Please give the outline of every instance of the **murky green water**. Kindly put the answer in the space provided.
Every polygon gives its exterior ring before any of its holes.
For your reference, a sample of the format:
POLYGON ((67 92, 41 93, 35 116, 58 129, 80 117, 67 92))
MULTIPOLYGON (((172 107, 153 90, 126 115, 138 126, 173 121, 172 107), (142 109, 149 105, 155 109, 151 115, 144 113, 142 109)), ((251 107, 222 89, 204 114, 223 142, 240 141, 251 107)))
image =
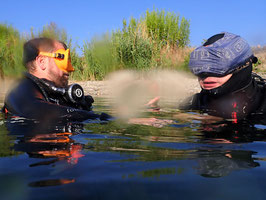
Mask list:
MULTIPOLYGON (((247 122, 238 124, 228 121, 224 122, 195 113, 182 113, 173 109, 163 109, 159 112, 148 111, 143 115, 150 118, 167 119, 175 120, 174 122, 161 128, 143 125, 123 123, 117 120, 106 123, 100 123, 96 121, 88 121, 82 124, 76 123, 46 125, 20 119, 8 121, 2 117, 0 121, 0 199, 7 200, 17 199, 21 200, 36 199, 150 199, 244 199, 266 199, 265 185, 266 175, 266 123, 259 121, 252 123, 247 122)), ((95 107, 95 111, 113 112, 109 99, 99 98, 95 107)))

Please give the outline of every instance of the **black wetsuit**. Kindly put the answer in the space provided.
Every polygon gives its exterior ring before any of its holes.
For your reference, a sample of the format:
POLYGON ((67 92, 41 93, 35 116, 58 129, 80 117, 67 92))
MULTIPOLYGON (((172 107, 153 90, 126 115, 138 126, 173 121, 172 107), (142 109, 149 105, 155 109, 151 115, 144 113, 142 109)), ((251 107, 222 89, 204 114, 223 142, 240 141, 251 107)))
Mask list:
MULTIPOLYGON (((57 120, 82 121, 87 119, 91 119, 100 118, 101 116, 97 114, 90 110, 89 106, 86 110, 86 106, 75 105, 66 101, 60 101, 56 95, 51 94, 43 84, 41 80, 36 77, 29 74, 25 74, 25 76, 20 82, 8 95, 5 100, 3 111, 10 114, 31 119, 44 120, 50 121, 57 120)), ((89 104, 92 102, 88 102, 89 104)))
POLYGON ((239 89, 225 93, 217 94, 211 94, 203 90, 189 98, 184 102, 180 104, 180 109, 185 110, 197 110, 214 116, 218 116, 227 119, 238 119, 251 118, 255 116, 266 116, 266 87, 264 81, 257 76, 253 75, 245 86, 239 89))

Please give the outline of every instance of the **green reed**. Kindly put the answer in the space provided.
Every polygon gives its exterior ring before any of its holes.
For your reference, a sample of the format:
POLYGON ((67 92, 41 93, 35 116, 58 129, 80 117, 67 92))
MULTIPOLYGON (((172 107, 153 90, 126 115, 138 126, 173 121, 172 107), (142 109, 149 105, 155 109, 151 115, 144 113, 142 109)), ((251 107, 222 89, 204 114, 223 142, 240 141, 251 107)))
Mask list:
POLYGON ((190 25, 189 21, 182 17, 180 22, 180 18, 179 15, 169 12, 165 12, 164 10, 158 11, 160 10, 155 10, 151 11, 147 10, 146 13, 142 19, 146 26, 145 25, 146 30, 143 30, 147 32, 149 37, 153 39, 158 44, 161 46, 169 45, 170 46, 176 47, 176 46, 180 47, 184 47, 189 44, 189 36, 190 32, 189 25, 190 25))
POLYGON ((161 10, 162 11, 157 10, 151 11, 147 10, 145 14, 139 20, 132 17, 129 21, 123 20, 123 26, 122 30, 116 30, 109 34, 105 34, 104 36, 85 44, 83 49, 84 59, 84 66, 79 73, 80 73, 83 78, 97 79, 102 79, 109 73, 113 71, 124 69, 144 70, 158 68, 187 69, 187 62, 184 62, 189 52, 178 57, 173 52, 181 53, 179 49, 186 47, 189 43, 189 36, 190 32, 189 27, 189 21, 184 18, 184 17, 180 19, 179 15, 161 10))
POLYGON ((174 13, 166 12, 163 10, 155 10, 151 11, 147 10, 144 15, 138 19, 132 17, 129 21, 123 20, 123 28, 106 33, 99 37, 95 37, 90 41, 84 42, 82 48, 73 43, 71 37, 69 37, 64 29, 58 27, 55 23, 51 23, 45 26, 40 30, 36 31, 32 28, 29 34, 21 36, 18 31, 11 26, 0 24, 0 76, 13 76, 25 70, 22 64, 22 52, 23 43, 31 38, 42 37, 47 37, 56 39, 65 42, 70 49, 72 64, 76 70, 70 77, 75 80, 103 80, 107 74, 114 71, 125 69, 130 69, 142 71, 161 68, 180 69, 187 69, 187 57, 190 51, 184 49, 189 43, 189 21, 182 17, 174 13), (76 53, 79 47, 82 51, 83 55, 76 53))
POLYGON ((23 67, 22 60, 22 53, 23 39, 21 39, 19 32, 14 28, 11 26, 4 24, 0 24, 0 75, 2 78, 6 76, 15 76, 20 74, 26 69, 23 67))

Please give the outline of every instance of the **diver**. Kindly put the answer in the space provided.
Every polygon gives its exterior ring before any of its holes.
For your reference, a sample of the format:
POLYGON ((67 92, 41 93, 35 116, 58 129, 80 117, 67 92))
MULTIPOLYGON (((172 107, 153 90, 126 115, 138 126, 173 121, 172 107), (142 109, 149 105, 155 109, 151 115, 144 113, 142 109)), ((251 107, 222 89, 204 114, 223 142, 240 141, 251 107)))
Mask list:
POLYGON ((239 36, 228 32, 224 32, 210 37, 204 44, 193 51, 190 56, 189 67, 192 73, 198 77, 198 80, 201 87, 201 92, 189 97, 185 102, 181 103, 180 108, 183 110, 197 110, 210 115, 216 116, 232 120, 232 122, 237 123, 237 120, 251 118, 255 115, 263 115, 266 113, 265 86, 264 80, 259 76, 252 72, 252 65, 257 62, 257 58, 253 54, 251 48, 245 40, 239 36))
POLYGON ((40 120, 41 121, 46 120, 51 122, 60 120, 75 121, 83 121, 89 119, 98 119, 105 120, 110 117, 108 114, 103 113, 99 115, 93 112, 91 108, 94 101, 92 97, 88 95, 86 96, 81 86, 77 84, 68 85, 69 75, 74 69, 71 63, 70 52, 65 43, 49 38, 36 38, 30 40, 24 44, 23 61, 27 71, 16 87, 12 89, 10 93, 6 97, 2 111, 8 115, 24 117, 24 118, 40 120))

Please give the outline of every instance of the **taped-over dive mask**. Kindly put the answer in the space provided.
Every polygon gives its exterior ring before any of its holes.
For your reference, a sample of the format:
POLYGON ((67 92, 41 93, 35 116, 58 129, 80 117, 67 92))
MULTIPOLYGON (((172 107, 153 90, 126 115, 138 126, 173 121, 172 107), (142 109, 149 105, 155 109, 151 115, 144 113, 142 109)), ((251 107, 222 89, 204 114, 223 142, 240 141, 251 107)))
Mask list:
POLYGON ((54 58, 55 63, 59 69, 63 70, 65 72, 70 72, 74 71, 74 69, 71 63, 70 50, 68 49, 60 49, 53 53, 47 52, 39 52, 39 55, 41 55, 54 58))
POLYGON ((254 64, 254 56, 251 48, 245 40, 239 36, 228 32, 225 32, 220 34, 215 35, 208 39, 207 42, 193 51, 190 56, 189 67, 192 73, 197 76, 203 73, 207 73, 216 74, 216 76, 224 76, 228 74, 233 73, 240 70, 250 65, 248 62, 252 61, 254 64))

